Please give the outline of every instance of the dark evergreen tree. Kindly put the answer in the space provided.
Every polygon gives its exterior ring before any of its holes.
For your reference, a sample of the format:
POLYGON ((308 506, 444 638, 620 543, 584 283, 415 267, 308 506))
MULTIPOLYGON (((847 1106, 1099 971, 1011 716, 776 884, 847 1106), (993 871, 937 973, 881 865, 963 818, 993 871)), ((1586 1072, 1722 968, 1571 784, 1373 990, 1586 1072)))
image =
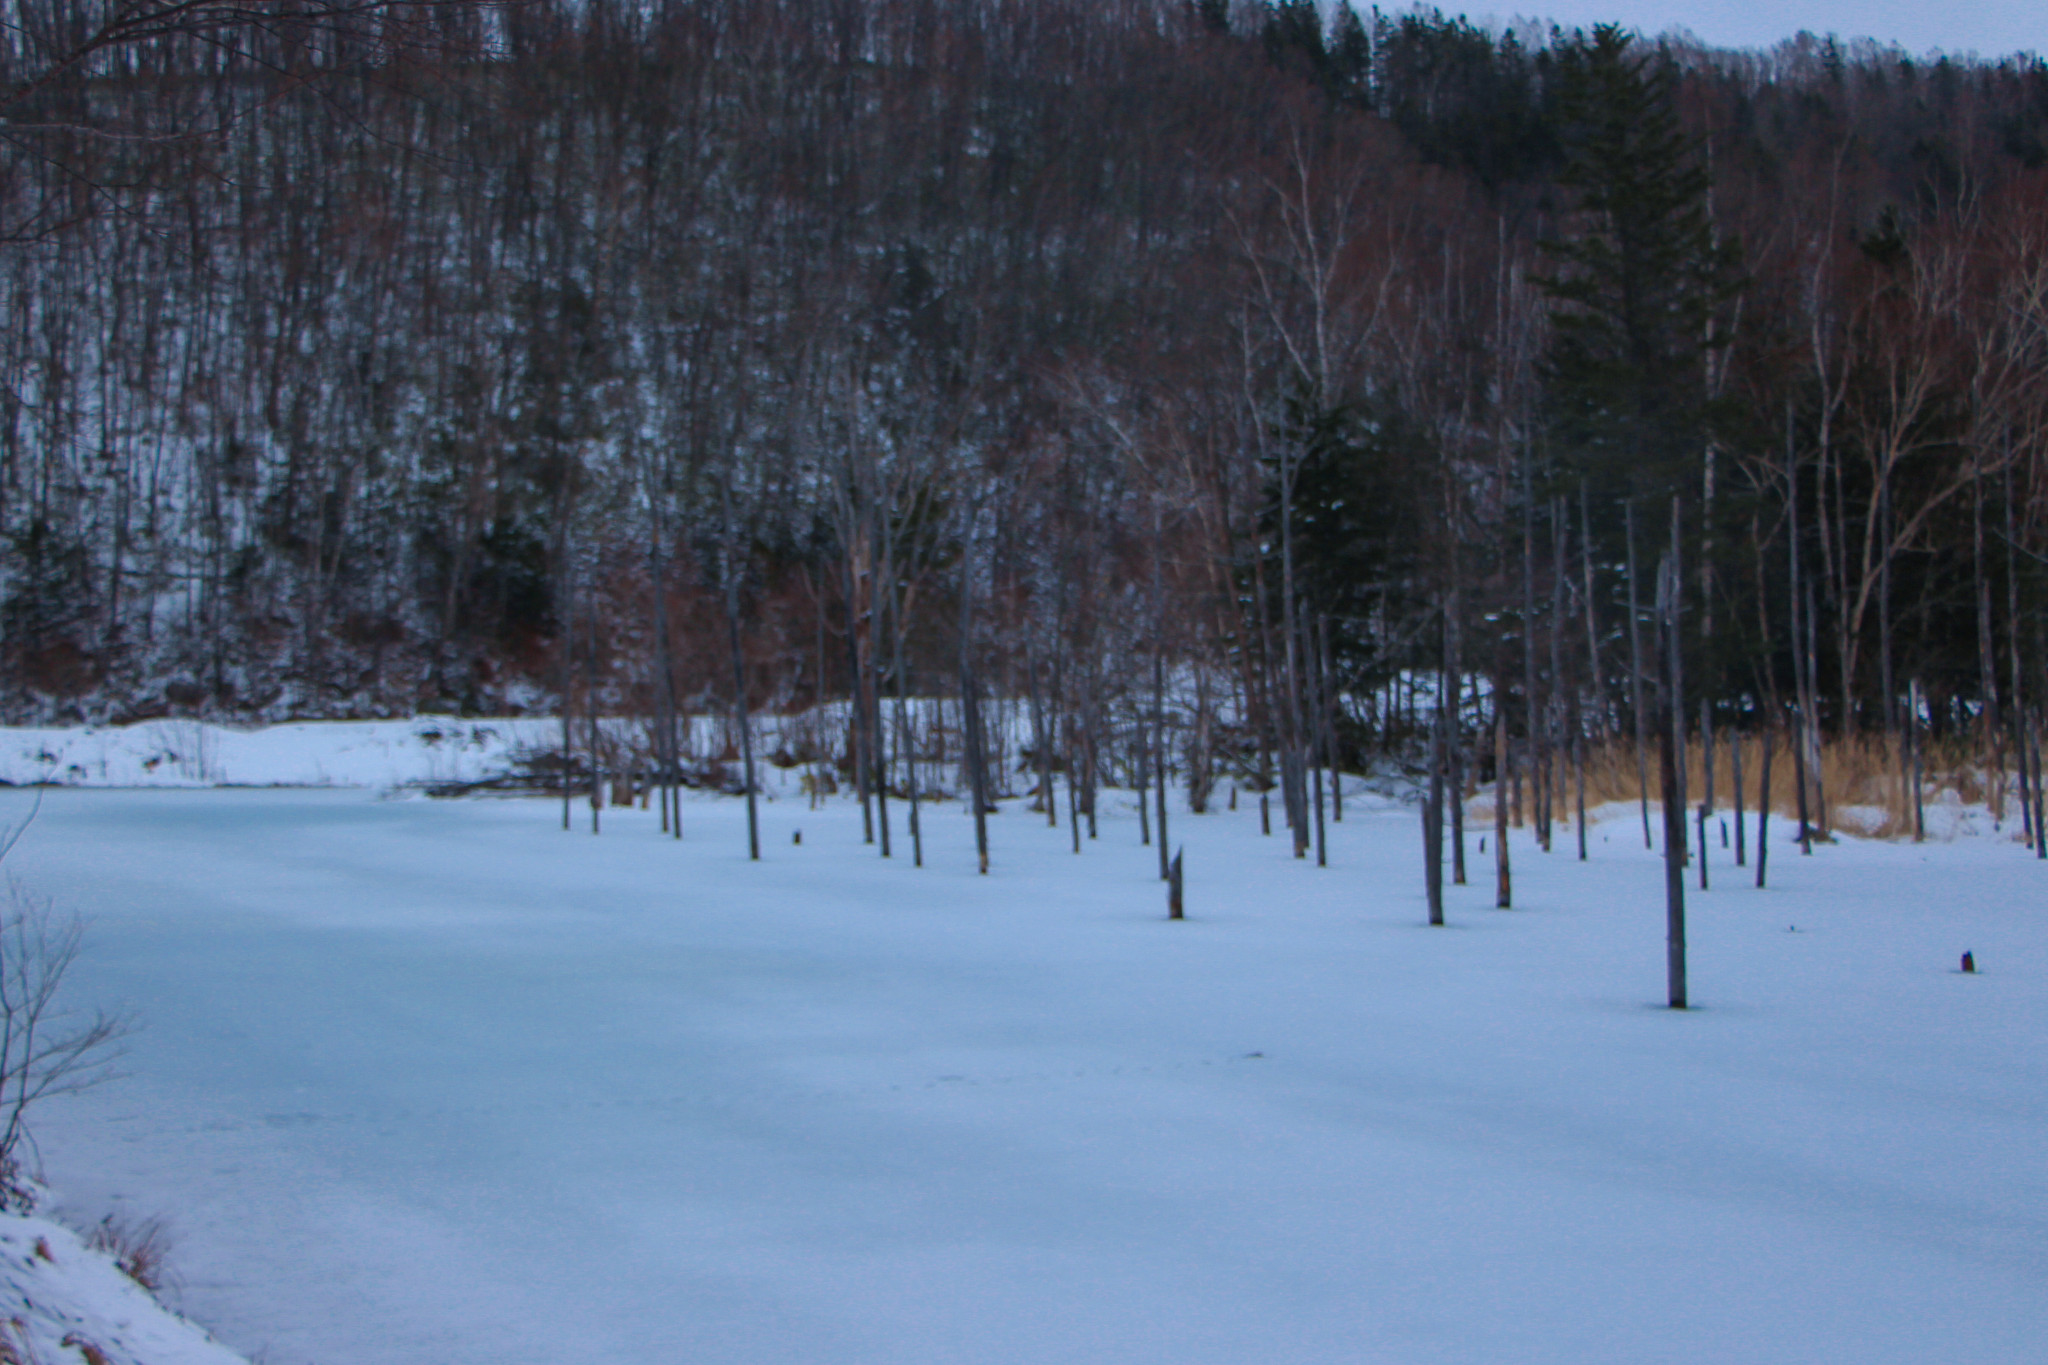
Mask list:
POLYGON ((1552 267, 1543 284, 1553 303, 1546 380, 1550 449, 1568 483, 1588 482, 1599 506, 1624 497, 1693 493, 1700 460, 1712 433, 1706 362, 1711 351, 1727 343, 1720 319, 1736 288, 1738 256, 1733 244, 1718 240, 1709 212, 1710 176, 1701 150, 1679 124, 1674 98, 1675 68, 1663 53, 1638 53, 1629 33, 1605 24, 1559 51, 1560 107, 1565 163, 1558 180, 1573 198, 1559 234, 1543 243, 1552 267))
POLYGON ((1543 92, 1549 53, 1527 51, 1512 29, 1498 37, 1460 17, 1453 20, 1434 10, 1415 10, 1396 17, 1377 14, 1371 40, 1373 109, 1396 126, 1421 157, 1429 162, 1462 168, 1490 190, 1542 174, 1555 165, 1558 153, 1554 117, 1543 92))
MULTIPOLYGON (((1299 590, 1306 616, 1329 619, 1334 664, 1347 685, 1379 684, 1399 669, 1408 643, 1421 636, 1430 617, 1428 541, 1417 530, 1433 524, 1429 479, 1439 459, 1427 436, 1388 395, 1311 412, 1299 404, 1282 438, 1295 444, 1294 525, 1299 590)), ((1279 478, 1269 468, 1263 526, 1267 541, 1277 537, 1279 478)))

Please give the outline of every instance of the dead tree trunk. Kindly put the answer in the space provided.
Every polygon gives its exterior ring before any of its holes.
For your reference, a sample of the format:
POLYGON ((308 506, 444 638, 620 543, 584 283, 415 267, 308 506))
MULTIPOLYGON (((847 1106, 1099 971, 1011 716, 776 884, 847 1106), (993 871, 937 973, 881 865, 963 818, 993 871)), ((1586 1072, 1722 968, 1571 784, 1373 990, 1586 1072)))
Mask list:
POLYGON ((1743 742, 1741 732, 1731 728, 1729 735, 1731 774, 1733 790, 1733 806, 1735 821, 1734 856, 1736 867, 1746 866, 1746 844, 1744 779, 1742 761, 1743 742))
POLYGON ((1464 809, 1465 767, 1462 728, 1462 635, 1460 621, 1462 602, 1458 557, 1452 554, 1452 580, 1445 626, 1445 666, 1442 684, 1448 689, 1449 707, 1447 722, 1447 777, 1453 885, 1467 884, 1464 838, 1464 809))
POLYGON ((2031 714, 2025 722, 2028 726, 2028 766, 2032 771, 2032 785, 2034 789, 2034 855, 2048 861, 2048 837, 2042 837, 2042 833, 2048 826, 2042 823, 2043 806, 2048 803, 2042 800, 2042 732, 2039 719, 2031 714))
POLYGON ((1131 703, 1134 723, 1134 741, 1131 757, 1134 770, 1133 785, 1137 798, 1137 808, 1140 819, 1141 846, 1151 846, 1150 788, 1151 780, 1149 763, 1150 741, 1146 710, 1141 700, 1133 698, 1131 703))
MULTIPOLYGON (((1557 772, 1552 782, 1561 797, 1565 766, 1570 760, 1570 739, 1566 731, 1570 709, 1564 669, 1564 635, 1568 613, 1567 606, 1568 578, 1566 569, 1569 534, 1569 505, 1562 497, 1553 501, 1551 523, 1553 542, 1553 587, 1550 623, 1550 727, 1555 740, 1551 750, 1562 757, 1562 762, 1554 762, 1557 772)), ((1546 820, 1547 837, 1551 822, 1546 820)), ((1546 852, 1550 845, 1546 836, 1546 852)))
POLYGON ((1808 799, 1809 789, 1806 777, 1807 746, 1804 741, 1805 716, 1803 707, 1797 707, 1798 719, 1788 734, 1788 742, 1793 754, 1797 797, 1796 811, 1799 822, 1798 838, 1803 856, 1810 856, 1812 851, 1812 826, 1808 799))
POLYGON ((1260 749, 1259 756, 1261 836, 1271 836, 1270 807, 1270 792, 1274 782, 1273 753, 1276 747, 1285 747, 1278 743, 1276 709, 1272 702, 1272 677, 1274 665, 1270 613, 1263 570, 1264 554, 1263 550, 1252 557, 1260 662, 1258 677, 1260 684, 1258 730, 1260 749))
POLYGON ((1576 784, 1576 825, 1578 860, 1584 862, 1588 861, 1586 803, 1586 742, 1584 718, 1582 710, 1575 716, 1571 736, 1573 762, 1576 784))
POLYGON ((1309 737, 1315 844, 1317 867, 1327 867, 1327 862, 1323 773, 1327 761, 1326 728, 1322 722, 1325 681, 1319 652, 1305 649, 1312 688, 1307 699, 1310 708, 1309 737))
POLYGON ((1326 728, 1333 822, 1341 823, 1343 818, 1343 796, 1341 776, 1341 755, 1338 721, 1341 711, 1329 642, 1328 619, 1326 615, 1320 620, 1319 640, 1322 671, 1327 681, 1324 722, 1326 728))
POLYGON ((1026 647, 1025 670, 1029 688, 1027 698, 1032 725, 1031 760, 1036 772, 1036 789, 1029 809, 1046 812, 1050 823, 1056 825, 1056 807, 1054 803, 1049 724, 1049 703, 1041 678, 1042 671, 1033 649, 1026 647))
POLYGON ((1768 853, 1768 829, 1772 803, 1771 794, 1771 774, 1776 716, 1766 716, 1761 735, 1760 786, 1758 801, 1759 827, 1757 840, 1756 885, 1760 890, 1765 887, 1768 853))
POLYGON ((1669 1008, 1687 1009, 1686 945, 1684 919, 1684 870, 1687 840, 1683 737, 1684 721, 1678 599, 1680 582, 1674 533, 1673 553, 1660 565, 1658 577, 1658 613, 1662 642, 1663 724, 1659 726, 1660 766, 1665 846, 1664 853, 1667 909, 1667 979, 1669 1008))
MULTIPOLYGON (((1888 467, 1881 465, 1879 471, 1878 497, 1879 511, 1879 575, 1878 608, 1880 632, 1880 679, 1882 732, 1889 755, 1898 765, 1899 791, 1902 801, 1907 797, 1910 784, 1910 738, 1902 733, 1893 670, 1893 638, 1891 615, 1891 549, 1892 533, 1888 467)), ((1845 739, 1849 730, 1845 718, 1843 728, 1845 739)))
POLYGON ((1539 701, 1536 643, 1536 619, 1533 498, 1528 455, 1525 450, 1521 467, 1523 503, 1523 621, 1525 707, 1530 757, 1529 774, 1532 818, 1538 843, 1548 851, 1549 840, 1544 803, 1548 784, 1543 735, 1545 730, 1545 708, 1539 701))
POLYGON ((963 758, 967 769, 969 796, 975 827, 979 875, 987 875, 989 868, 989 846, 986 820, 989 796, 984 733, 979 708, 978 687, 973 664, 971 535, 967 551, 962 557, 961 571, 958 669, 962 727, 963 758))
POLYGON ((1056 752, 1058 740, 1059 718, 1062 707, 1062 668, 1056 618, 1054 646, 1045 701, 1045 716, 1046 730, 1042 764, 1048 826, 1056 831, 1059 823, 1056 796, 1058 765, 1056 752))
POLYGON ((563 606, 561 645, 560 693, 562 830, 570 831, 573 794, 573 709, 575 622, 574 615, 574 588, 564 567, 560 595, 563 606))
POLYGON ((825 611, 821 585, 814 590, 816 683, 813 717, 813 775, 809 809, 822 809, 828 788, 827 773, 829 747, 826 723, 827 707, 827 659, 825 611))
POLYGON ((1303 783, 1305 765, 1299 635, 1292 526, 1292 503, 1295 465, 1291 441, 1282 453, 1281 539, 1282 543, 1282 628, 1285 645, 1288 732, 1286 747, 1288 760, 1283 769, 1295 857, 1304 858, 1308 847, 1307 813, 1303 783))
POLYGON ((1432 926, 1443 926, 1442 807, 1444 794, 1443 773, 1444 745, 1442 695, 1439 689, 1435 719, 1432 725, 1429 753, 1429 784, 1422 815, 1425 856, 1425 879, 1429 921, 1432 926))
POLYGON ((746 683, 737 582, 729 561, 727 567, 726 601, 733 680, 732 710, 740 741, 743 771, 742 776, 747 804, 749 858, 756 861, 760 859, 760 841, 755 768, 751 732, 750 713, 746 693, 746 683))
POLYGON ((1153 733, 1155 738, 1154 757, 1156 780, 1158 847, 1161 878, 1165 879, 1169 874, 1168 845, 1168 781, 1164 708, 1163 659, 1161 651, 1154 647, 1154 681, 1153 733))
POLYGON ((652 539, 652 597, 657 677, 653 680, 659 727, 654 756, 658 769, 656 783, 660 796, 662 832, 681 839, 680 789, 676 735, 676 716, 679 708, 674 682, 674 666, 666 597, 666 565, 662 551, 663 529, 657 520, 652 539))
POLYGON ((850 692, 849 699, 850 758, 863 821, 863 843, 875 844, 875 829, 870 780, 870 742, 865 692, 866 665, 860 643, 859 610, 859 568, 854 558, 849 555, 846 600, 850 692))
POLYGON ((898 748, 902 755, 909 805, 909 826, 913 843, 913 864, 920 869, 923 865, 920 803, 919 799, 915 740, 907 698, 908 678, 905 649, 905 592, 894 593, 891 606, 896 684, 896 701, 898 748))
POLYGON ((1925 841, 1923 790, 1923 767, 1919 734, 1920 694, 1918 680, 1914 677, 1908 684, 1908 709, 1905 721, 1906 742, 1911 753, 1911 791, 1913 810, 1915 842, 1925 841))
POLYGON ((887 738, 882 719, 882 696, 884 681, 884 643, 886 637, 880 602, 879 581, 884 566, 877 565, 876 576, 869 589, 868 620, 874 638, 868 651, 870 667, 865 694, 868 711, 867 729, 871 739, 870 754, 880 855, 885 858, 893 856, 888 805, 887 738))
POLYGON ((1697 810, 1700 890, 1707 891, 1709 883, 1709 845, 1707 835, 1707 823, 1713 813, 1714 751, 1711 723, 1711 708, 1707 697, 1703 695, 1700 700, 1700 720, 1703 754, 1703 795, 1697 810))
POLYGON ((1700 722, 1703 751, 1703 793, 1700 811, 1710 819, 1716 812, 1716 791, 1715 752, 1712 703, 1710 696, 1704 693, 1714 682, 1711 665, 1702 663, 1706 675, 1702 679, 1703 694, 1700 699, 1700 722))
POLYGON ((2031 773, 2027 715, 2028 707, 2023 689, 2021 617, 2017 568, 2019 548, 2015 533, 2011 462, 2007 463, 2002 476, 2004 535, 2006 558, 2009 681, 2008 712, 2011 718, 2024 832, 2028 845, 2038 849, 2043 843, 2041 826, 2035 818, 2038 773, 2031 773))
MULTIPOLYGON (((1814 837, 1826 842, 1830 837, 1830 824, 1827 801, 1821 730, 1817 708, 1809 720, 1807 736, 1808 752, 1808 767, 1813 786, 1814 802, 1814 837)), ((1816 616, 1810 582, 1805 595, 1805 653, 1809 697, 1817 700, 1816 616)), ((1840 723, 1840 731, 1846 735, 1849 717, 1845 714, 1840 723)))
POLYGON ((2029 734, 2030 721, 2025 708, 2014 699, 2007 708, 2015 759, 2015 776, 2023 823, 2023 842, 2028 849, 2037 849, 2041 842, 2041 831, 2033 816, 2035 805, 2034 797, 2039 775, 2032 768, 2029 734))
POLYGON ((1192 814, 1206 814, 1213 786, 1213 716, 1208 671, 1198 660, 1193 668, 1196 686, 1194 720, 1189 742, 1186 780, 1189 807, 1192 814))
POLYGON ((1495 760, 1496 767, 1494 813, 1495 852, 1497 892, 1496 905, 1498 909, 1510 909, 1512 904, 1510 863, 1508 839, 1508 813, 1511 759, 1504 690, 1496 679, 1493 699, 1495 760))
POLYGON ((2002 828, 2006 799, 2006 759, 1993 640, 1991 590, 1984 552, 1983 485, 1981 470, 1973 482, 1973 540, 1972 547, 1973 593, 1976 615, 1980 691, 1983 699, 1982 736, 1980 740, 1991 752, 1991 785, 1990 800, 1995 830, 2002 828))
POLYGON ((1068 798, 1068 812, 1072 851, 1078 855, 1082 850, 1080 793, 1082 768, 1080 727, 1070 716, 1065 723, 1065 751, 1068 770, 1067 794, 1068 798))
POLYGON ((1579 490, 1583 586, 1588 672, 1584 689, 1591 700, 1593 727, 1592 737, 1604 744, 1608 731, 1604 690, 1599 657, 1599 639, 1595 610, 1594 539, 1585 485, 1582 481, 1579 490))
POLYGON ((1633 499, 1624 502, 1630 626, 1631 674, 1631 708, 1634 720, 1642 827, 1646 850, 1653 846, 1648 805, 1648 719, 1643 696, 1644 670, 1642 658, 1636 546, 1634 531, 1633 499))
POLYGON ((1099 731, 1100 697, 1099 664, 1091 662, 1090 670, 1091 686, 1083 707, 1081 740, 1084 778, 1081 796, 1082 808, 1087 820, 1088 838, 1092 840, 1098 838, 1097 809, 1099 778, 1099 749, 1097 736, 1099 731))
POLYGON ((1812 726, 1813 698, 1807 668, 1802 612, 1810 613, 1810 595, 1805 590, 1800 559, 1799 476, 1791 408, 1788 401, 1786 417, 1788 588, 1795 700, 1798 723, 1789 737, 1793 751, 1801 852, 1810 857, 1813 838, 1807 768, 1810 755, 1807 736, 1812 726))

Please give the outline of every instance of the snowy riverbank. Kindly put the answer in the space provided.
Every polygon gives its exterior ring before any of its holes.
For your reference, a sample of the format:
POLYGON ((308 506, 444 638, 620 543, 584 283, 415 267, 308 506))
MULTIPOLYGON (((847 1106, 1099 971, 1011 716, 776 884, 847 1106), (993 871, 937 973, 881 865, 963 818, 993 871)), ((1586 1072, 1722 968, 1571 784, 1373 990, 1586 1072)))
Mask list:
POLYGON ((34 1215, 0 1212, 0 1360, 29 1365, 55 1365, 83 1360, 90 1365, 248 1365, 243 1357, 228 1350, 199 1327, 172 1312, 119 1269, 112 1254, 89 1245, 66 1226, 34 1215))

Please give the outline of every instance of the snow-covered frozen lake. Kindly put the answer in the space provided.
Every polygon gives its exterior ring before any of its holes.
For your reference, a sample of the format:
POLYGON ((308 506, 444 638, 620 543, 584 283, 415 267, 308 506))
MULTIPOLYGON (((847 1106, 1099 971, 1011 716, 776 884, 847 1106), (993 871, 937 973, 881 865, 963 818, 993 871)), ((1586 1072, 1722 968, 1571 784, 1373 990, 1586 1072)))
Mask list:
POLYGON ((129 1003, 147 1020, 119 1084, 48 1108, 39 1131, 50 1177, 78 1221, 118 1208, 170 1216, 187 1311, 271 1365, 1032 1362, 2011 1362, 2042 1358, 2048 1323, 2048 869, 2011 842, 1846 846, 1807 857, 1774 838, 1772 890, 1759 894, 1713 850, 1717 889, 1691 899, 1694 1012, 1664 1011, 1661 873, 1630 820, 1597 828, 1589 867, 1515 843, 1518 909, 1493 911, 1489 858, 1449 894, 1451 928, 1424 928, 1414 815, 1353 810, 1321 871, 1259 835, 1255 809, 1183 818, 1192 921, 1166 923, 1154 859, 1125 815, 1080 857, 1015 803, 995 820, 995 875, 972 875, 970 824, 955 806, 929 815, 929 867, 882 861, 860 843, 856 806, 765 805, 765 861, 748 865, 738 802, 693 802, 683 844, 660 838, 648 813, 607 811, 605 835, 563 834, 549 802, 382 800, 365 791, 55 791, 8 867, 92 918, 76 999, 129 1003))

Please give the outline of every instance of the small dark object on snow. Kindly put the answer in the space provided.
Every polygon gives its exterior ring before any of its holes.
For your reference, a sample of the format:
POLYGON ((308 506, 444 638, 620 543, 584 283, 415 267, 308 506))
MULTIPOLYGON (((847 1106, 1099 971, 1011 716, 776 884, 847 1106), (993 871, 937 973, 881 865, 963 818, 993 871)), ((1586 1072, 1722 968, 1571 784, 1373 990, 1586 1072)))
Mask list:
POLYGON ((1478 849, 1479 854, 1484 855, 1486 851, 1486 837, 1482 835, 1479 842, 1478 849))
POLYGON ((1724 849, 1730 848, 1729 831, 1726 820, 1720 821, 1720 829, 1721 847, 1724 849))
POLYGON ((1179 920, 1184 918, 1183 905, 1183 870, 1182 855, 1185 850, 1177 850, 1171 863, 1168 884, 1169 919, 1179 920))
POLYGON ((800 829, 793 830, 792 845, 802 845, 802 834, 800 829))
POLYGON ((1963 974, 1975 974, 1976 969, 1972 952, 1967 951, 1962 955, 1960 969, 1963 974))
POLYGON ((1796 925, 1788 925, 1787 933, 1795 933, 1799 932, 1796 927, 1796 925))

